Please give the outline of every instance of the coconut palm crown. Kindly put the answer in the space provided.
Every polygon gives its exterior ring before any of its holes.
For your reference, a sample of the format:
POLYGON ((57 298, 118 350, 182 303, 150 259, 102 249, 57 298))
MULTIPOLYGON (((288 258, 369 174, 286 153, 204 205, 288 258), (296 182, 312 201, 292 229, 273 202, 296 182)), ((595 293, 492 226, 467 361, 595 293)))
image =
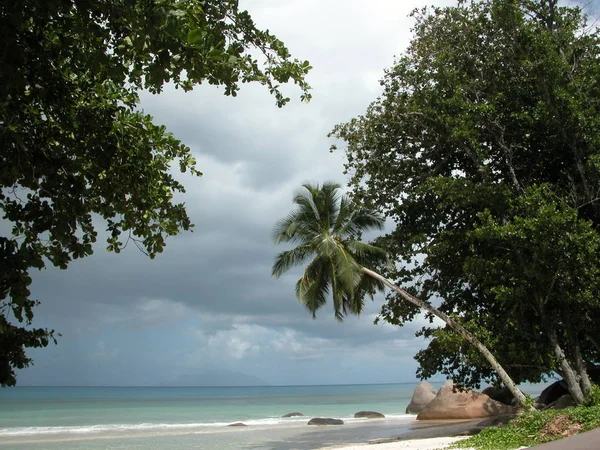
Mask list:
POLYGON ((376 212, 355 204, 343 193, 340 184, 326 182, 322 186, 306 184, 294 195, 293 202, 296 208, 276 224, 273 231, 273 239, 276 244, 289 243, 296 245, 293 249, 283 251, 276 256, 271 275, 277 278, 293 267, 308 263, 302 276, 296 284, 296 294, 298 299, 310 312, 314 319, 317 310, 326 304, 327 298, 331 294, 336 319, 341 322, 347 314, 360 314, 363 307, 365 294, 371 297, 378 290, 383 290, 383 283, 364 274, 363 267, 368 264, 372 266, 386 261, 386 252, 382 249, 360 241, 363 232, 373 229, 383 229, 384 218, 376 212))

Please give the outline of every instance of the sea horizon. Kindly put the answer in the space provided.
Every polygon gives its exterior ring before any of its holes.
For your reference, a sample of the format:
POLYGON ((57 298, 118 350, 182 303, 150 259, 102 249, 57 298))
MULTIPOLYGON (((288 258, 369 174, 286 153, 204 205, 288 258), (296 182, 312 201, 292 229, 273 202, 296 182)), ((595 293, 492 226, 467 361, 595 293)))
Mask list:
POLYGON ((438 383, 443 383, 447 380, 419 380, 417 381, 383 382, 377 383, 345 383, 333 384, 329 383, 321 384, 266 384, 244 385, 219 385, 215 384, 197 385, 166 385, 159 384, 137 385, 125 385, 121 384, 109 385, 99 385, 51 384, 47 385, 35 384, 20 384, 13 386, 6 386, 1 389, 24 387, 39 387, 43 388, 52 387, 59 387, 108 388, 176 388, 180 387, 184 388, 191 387, 205 388, 214 387, 299 387, 330 386, 366 386, 389 385, 417 384, 422 381, 426 381, 433 384, 438 383))

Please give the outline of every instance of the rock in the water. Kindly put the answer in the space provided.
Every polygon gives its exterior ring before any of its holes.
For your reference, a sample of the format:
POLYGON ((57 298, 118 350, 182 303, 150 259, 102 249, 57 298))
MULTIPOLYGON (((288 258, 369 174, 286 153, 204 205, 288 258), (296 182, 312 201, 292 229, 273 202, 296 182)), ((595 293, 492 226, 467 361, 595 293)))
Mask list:
POLYGON ((562 396, 553 402, 547 405, 545 409, 563 409, 570 408, 576 406, 575 402, 573 398, 570 394, 567 394, 562 396))
POLYGON ((422 381, 415 389, 410 403, 405 410, 406 414, 418 414, 429 402, 435 398, 437 392, 434 386, 428 382, 422 381))
POLYGON ((569 394, 567 384, 564 380, 560 380, 550 385, 544 389, 540 395, 535 401, 536 403, 540 403, 548 405, 558 400, 561 396, 569 394))
POLYGON ((360 411, 356 413, 355 412, 354 418, 385 418, 385 415, 381 413, 373 411, 360 411))
POLYGON ((247 425, 241 422, 238 422, 230 424, 227 426, 234 427, 240 427, 247 426, 247 425))
POLYGON ((308 423, 308 425, 343 425, 344 423, 341 419, 327 418, 312 418, 308 423))
POLYGON ((282 416, 283 418, 296 417, 300 416, 304 416, 305 415, 299 412, 290 412, 292 413, 288 413, 282 416))
POLYGON ((486 395, 492 399, 509 406, 512 405, 512 400, 513 402, 514 397, 508 388, 504 387, 505 388, 498 388, 490 386, 485 388, 481 393, 486 395))
POLYGON ((427 405, 423 408, 417 417, 417 420, 442 419, 462 419, 481 418, 505 414, 513 414, 518 413, 521 409, 505 405, 490 398, 486 395, 473 391, 458 391, 454 392, 454 383, 448 380, 440 389, 435 398, 427 405))

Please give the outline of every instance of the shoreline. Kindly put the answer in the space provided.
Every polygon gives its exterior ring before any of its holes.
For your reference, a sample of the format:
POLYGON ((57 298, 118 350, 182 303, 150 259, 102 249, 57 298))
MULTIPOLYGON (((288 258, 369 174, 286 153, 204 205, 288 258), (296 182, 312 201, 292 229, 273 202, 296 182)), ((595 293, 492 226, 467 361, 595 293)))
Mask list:
POLYGON ((76 436, 67 434, 22 437, 0 441, 0 448, 21 449, 103 449, 110 444, 129 448, 128 443, 134 448, 139 448, 140 444, 154 448, 207 450, 215 448, 216 441, 204 439, 221 435, 219 441, 227 436, 225 449, 235 449, 247 442, 248 437, 269 434, 267 438, 256 441, 259 446, 273 450, 435 450, 446 449, 456 442, 469 437, 482 419, 417 421, 415 417, 408 423, 402 420, 387 421, 376 419, 363 423, 346 426, 325 426, 307 427, 299 424, 281 427, 275 426, 222 429, 218 432, 205 430, 174 431, 158 433, 99 433, 92 435, 76 436))
POLYGON ((181 448, 212 448, 208 443, 215 439, 235 442, 249 439, 272 449, 326 449, 343 449, 375 444, 386 445, 374 447, 378 450, 384 450, 392 445, 413 439, 438 439, 461 434, 472 428, 479 420, 430 421, 424 422, 417 421, 413 416, 400 419, 374 419, 336 426, 308 426, 304 423, 289 423, 282 426, 278 425, 235 427, 176 429, 132 430, 113 430, 109 432, 38 434, 14 436, 3 436, 0 448, 10 448, 24 446, 28 448, 39 448, 48 445, 60 448, 102 447, 102 442, 119 443, 154 442, 157 448, 162 448, 160 443, 172 440, 181 442, 181 448))

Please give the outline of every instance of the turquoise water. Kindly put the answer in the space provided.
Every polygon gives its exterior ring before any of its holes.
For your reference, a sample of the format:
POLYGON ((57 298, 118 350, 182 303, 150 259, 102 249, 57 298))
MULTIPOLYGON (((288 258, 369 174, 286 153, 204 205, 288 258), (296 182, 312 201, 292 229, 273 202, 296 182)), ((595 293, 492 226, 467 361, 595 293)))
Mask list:
MULTIPOLYGON (((403 414, 417 383, 380 385, 237 387, 197 387, 193 388, 143 387, 21 387, 0 389, 0 449, 70 450, 121 449, 189 449, 202 450, 265 449, 280 450, 313 449, 348 443, 362 443, 370 439, 399 436, 414 427, 414 416, 403 414), (306 422, 313 417, 332 417, 344 420, 342 427, 308 427, 306 422), (354 419, 353 414, 362 410, 373 410, 385 414, 385 420, 354 419), (289 412, 302 412, 304 417, 281 418, 289 412), (230 427, 226 425, 242 421, 246 427, 230 427)), ((540 393, 543 386, 527 386, 524 391, 531 394, 540 393)), ((432 383, 438 388, 442 383, 432 383)))
POLYGON ((299 411, 306 415, 349 417, 359 410, 369 409, 395 415, 402 414, 410 399, 415 383, 388 385, 311 386, 267 387, 206 387, 188 388, 104 387, 22 387, 0 390, 0 435, 40 431, 35 429, 58 427, 84 427, 104 425, 177 424, 191 424, 216 426, 238 421, 271 424, 284 422, 280 416, 293 411, 299 411))
POLYGON ((124 449, 139 448, 289 448, 289 442, 299 442, 299 436, 305 436, 298 448, 319 448, 325 444, 349 442, 354 432, 358 443, 369 438, 369 433, 377 432, 379 436, 408 429, 412 417, 403 414, 417 383, 380 385, 239 387, 154 388, 146 387, 19 387, 0 390, 0 448, 120 448, 124 449), (306 427, 306 421, 312 417, 332 417, 344 419, 344 432, 306 427), (354 419, 353 414, 361 410, 374 410, 385 414, 387 418, 365 431, 366 419, 354 419), (306 417, 286 418, 280 417, 288 412, 302 412, 306 417), (226 427, 233 422, 243 422, 247 427, 226 427))

